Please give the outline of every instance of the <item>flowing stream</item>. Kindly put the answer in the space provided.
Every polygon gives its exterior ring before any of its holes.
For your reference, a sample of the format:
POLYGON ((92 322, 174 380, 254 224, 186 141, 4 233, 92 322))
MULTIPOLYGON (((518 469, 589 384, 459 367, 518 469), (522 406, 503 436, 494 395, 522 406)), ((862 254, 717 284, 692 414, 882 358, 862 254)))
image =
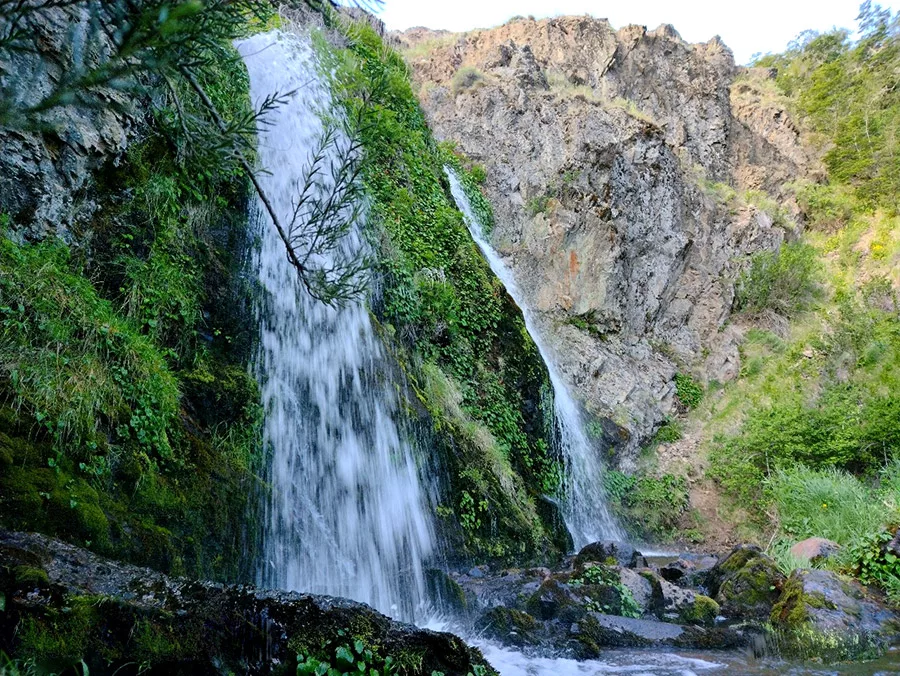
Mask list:
POLYGON ((604 468, 597 452, 587 438, 581 412, 559 371, 552 353, 546 345, 522 292, 516 282, 511 270, 489 243, 459 179, 451 167, 446 170, 455 201, 463 216, 470 232, 496 276, 501 280, 507 291, 522 311, 527 330, 537 347, 547 367, 554 393, 554 410, 557 429, 556 439, 566 466, 563 490, 563 512, 566 524, 577 549, 597 540, 625 540, 624 536, 607 509, 601 482, 604 468))
MULTIPOLYGON (((261 387, 265 416, 263 437, 271 455, 271 494, 264 536, 265 563, 259 579, 264 586, 346 597, 369 604, 386 614, 409 621, 421 618, 425 597, 423 566, 434 546, 425 490, 404 430, 398 428, 399 404, 382 346, 363 300, 336 310, 310 297, 303 289, 268 213, 258 199, 253 208, 259 239, 253 262, 261 289, 255 308, 261 333, 253 368, 261 387)), ((301 180, 310 169, 311 153, 318 148, 323 132, 322 113, 332 111, 328 84, 319 76, 309 40, 288 33, 274 32, 254 36, 237 45, 250 74, 251 97, 255 105, 274 93, 289 94, 287 103, 277 107, 258 128, 258 164, 267 172, 259 178, 282 223, 290 223, 301 180)), ((348 255, 362 253, 365 245, 360 232, 352 230, 341 244, 348 255)), ((322 192, 328 191, 329 171, 320 172, 322 192)), ((334 160, 341 140, 330 148, 326 163, 334 160)))

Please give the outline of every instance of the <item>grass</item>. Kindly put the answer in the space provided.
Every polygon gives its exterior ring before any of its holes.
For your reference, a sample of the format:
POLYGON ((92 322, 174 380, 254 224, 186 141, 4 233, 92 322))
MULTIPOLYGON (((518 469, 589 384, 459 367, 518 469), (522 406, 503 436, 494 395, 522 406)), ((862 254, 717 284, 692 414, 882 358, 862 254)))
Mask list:
POLYGON ((800 465, 777 470, 766 480, 766 490, 778 511, 781 530, 787 536, 797 541, 812 537, 824 537, 844 546, 854 543, 861 535, 878 531, 885 525, 890 515, 890 510, 878 499, 871 488, 849 473, 834 469, 815 470, 800 465))
POLYGON ((167 430, 179 408, 179 383, 168 368, 163 352, 130 321, 122 318, 71 263, 67 247, 55 242, 20 246, 0 236, 0 266, 5 271, 0 281, 0 362, 9 365, 8 387, 14 403, 44 426, 59 447, 79 459, 88 458, 109 432, 122 443, 132 440, 160 458, 171 458, 172 450, 167 430))
POLYGON ((453 95, 456 96, 464 91, 476 89, 486 84, 486 76, 482 71, 473 66, 463 66, 454 73, 450 83, 450 88, 453 95))
POLYGON ((406 59, 411 60, 423 59, 429 57, 431 53, 437 50, 451 45, 459 39, 460 35, 456 33, 449 34, 427 39, 420 42, 406 49, 402 50, 402 54, 406 59))

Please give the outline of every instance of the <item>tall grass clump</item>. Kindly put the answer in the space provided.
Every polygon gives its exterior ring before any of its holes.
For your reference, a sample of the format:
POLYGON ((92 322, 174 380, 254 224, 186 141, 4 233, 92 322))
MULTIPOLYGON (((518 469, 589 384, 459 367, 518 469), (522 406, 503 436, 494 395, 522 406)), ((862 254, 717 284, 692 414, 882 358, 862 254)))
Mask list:
POLYGON ((133 441, 164 459, 172 454, 167 428, 179 409, 178 382, 169 371, 162 353, 135 325, 119 316, 108 301, 101 299, 87 278, 72 269, 67 246, 57 242, 20 245, 0 236, 0 362, 4 365, 0 393, 43 425, 60 447, 75 455, 88 454, 110 434, 119 441, 133 441))
POLYGON ((463 66, 454 74, 451 80, 451 93, 455 96, 464 91, 482 86, 485 82, 485 76, 480 70, 473 66, 463 66))
POLYGON ((890 511, 882 501, 875 499, 873 491, 857 478, 850 474, 836 469, 814 470, 801 465, 777 470, 767 480, 766 487, 778 511, 781 527, 785 534, 798 540, 813 537, 824 537, 844 546, 854 543, 861 535, 878 531, 884 526, 890 515, 890 511))

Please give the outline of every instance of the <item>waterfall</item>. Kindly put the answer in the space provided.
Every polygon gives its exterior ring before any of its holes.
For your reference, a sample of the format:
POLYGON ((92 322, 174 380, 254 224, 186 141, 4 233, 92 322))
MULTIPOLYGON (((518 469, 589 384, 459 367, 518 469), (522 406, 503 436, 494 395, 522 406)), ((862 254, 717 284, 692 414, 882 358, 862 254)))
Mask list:
POLYGON ((563 489, 563 514, 576 548, 600 540, 625 540, 624 535, 610 515, 605 503, 605 495, 601 483, 604 470, 603 463, 587 437, 581 411, 560 373, 519 287, 510 269, 489 243, 459 179, 452 168, 445 167, 455 202, 463 215, 468 228, 494 273, 501 281, 522 312, 527 330, 537 347, 547 367, 554 393, 554 409, 556 429, 556 440, 565 463, 565 473, 563 489))
MULTIPOLYGON (((262 435, 272 460, 268 477, 272 488, 264 532, 265 561, 259 582, 265 586, 345 597, 367 603, 390 616, 415 621, 425 598, 423 563, 433 551, 433 532, 414 454, 399 423, 400 406, 388 362, 363 300, 337 309, 312 299, 301 286, 271 219, 258 198, 250 211, 260 239, 252 260, 261 291, 254 306, 261 334, 253 365, 261 389, 265 415, 262 435)), ((256 103, 275 93, 289 94, 288 101, 269 114, 258 130, 258 159, 261 185, 283 222, 290 222, 301 181, 310 168, 310 156, 323 135, 322 113, 334 114, 327 83, 319 76, 309 39, 278 31, 250 37, 237 45, 249 71, 251 98, 256 103)), ((357 255, 366 252, 362 233, 352 230, 341 243, 344 254, 357 255)))

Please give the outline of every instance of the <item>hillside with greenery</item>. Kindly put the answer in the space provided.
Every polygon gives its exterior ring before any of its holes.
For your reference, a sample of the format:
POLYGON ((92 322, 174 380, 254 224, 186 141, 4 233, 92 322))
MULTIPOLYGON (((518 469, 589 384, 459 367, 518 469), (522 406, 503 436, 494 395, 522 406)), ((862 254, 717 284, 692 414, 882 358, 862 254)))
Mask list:
POLYGON ((900 602, 900 560, 886 547, 900 524, 900 242, 898 138, 900 131, 900 16, 866 3, 861 7, 858 38, 843 29, 823 34, 805 33, 783 54, 761 57, 754 66, 772 69, 771 91, 799 121, 808 140, 820 150, 828 177, 822 182, 797 181, 789 186, 802 210, 793 241, 774 254, 757 254, 738 284, 735 321, 746 327, 740 377, 724 387, 714 382, 699 406, 678 423, 689 436, 703 440, 706 472, 724 494, 718 518, 739 537, 757 539, 789 570, 802 564, 786 552, 793 543, 811 537, 825 537, 843 546, 839 556, 825 564, 881 586, 895 602, 900 602))

